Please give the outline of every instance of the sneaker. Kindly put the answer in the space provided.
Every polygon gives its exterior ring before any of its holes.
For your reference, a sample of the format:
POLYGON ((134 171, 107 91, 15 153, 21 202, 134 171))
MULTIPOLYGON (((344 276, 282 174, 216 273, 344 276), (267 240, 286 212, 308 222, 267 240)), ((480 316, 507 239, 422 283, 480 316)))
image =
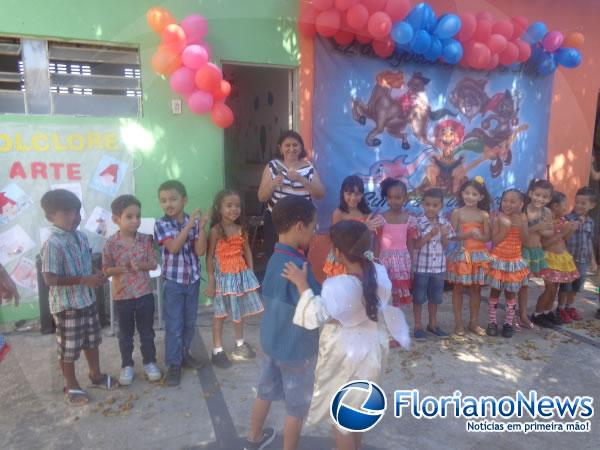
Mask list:
POLYGON ((546 314, 546 316, 547 318, 552 325, 562 325, 562 321, 559 316, 560 315, 556 315, 551 311, 546 314))
POLYGON ((134 370, 132 366, 127 366, 122 368, 120 374, 119 379, 119 383, 124 386, 129 385, 132 383, 134 376, 134 370))
POLYGON ((275 434, 274 429, 270 428, 265 428, 259 441, 255 442, 249 441, 247 438, 244 446, 244 450, 262 450, 268 446, 275 438, 275 434))
POLYGON ((247 361, 256 358, 256 353, 248 343, 244 342, 241 346, 236 346, 234 350, 231 354, 230 358, 235 361, 247 361))
POLYGON ((213 353, 211 357, 211 363, 215 366, 222 369, 226 369, 230 367, 231 367, 232 364, 228 357, 224 351, 221 351, 216 354, 213 353))
POLYGON ((179 385, 181 380, 181 368, 177 366, 170 366, 167 371, 166 375, 165 380, 166 385, 174 387, 179 385))
POLYGON ((562 323, 567 324, 571 323, 572 319, 570 315, 568 310, 565 308, 561 309, 557 309, 556 313, 557 315, 560 319, 562 323))
POLYGON ((162 374, 160 370, 156 364, 152 362, 143 366, 144 372, 146 376, 149 381, 158 381, 162 378, 162 374))
POLYGON ((531 322, 541 327, 546 328, 553 328, 554 325, 549 321, 545 314, 540 314, 538 315, 532 314, 531 318, 531 322))
POLYGON ((200 369, 205 366, 206 362, 202 360, 199 360, 195 358, 188 352, 186 352, 183 357, 183 363, 182 365, 187 368, 196 369, 200 369))
POLYGON ((502 332, 502 336, 505 338, 511 338, 513 335, 513 328, 512 326, 508 324, 504 324, 503 327, 502 332))
POLYGON ((583 318, 576 309, 577 308, 571 307, 567 307, 566 310, 572 320, 579 321, 583 319, 583 318))
POLYGON ((497 324, 493 323, 489 323, 486 330, 486 334, 489 336, 497 336, 498 334, 498 328, 497 324))
POLYGON ((450 336, 445 332, 438 326, 431 328, 433 327, 428 326, 427 329, 427 331, 433 334, 438 337, 446 337, 450 336))
POLYGON ((427 339, 427 335, 425 331, 422 329, 415 329, 414 332, 414 338, 417 340, 425 340, 427 339))

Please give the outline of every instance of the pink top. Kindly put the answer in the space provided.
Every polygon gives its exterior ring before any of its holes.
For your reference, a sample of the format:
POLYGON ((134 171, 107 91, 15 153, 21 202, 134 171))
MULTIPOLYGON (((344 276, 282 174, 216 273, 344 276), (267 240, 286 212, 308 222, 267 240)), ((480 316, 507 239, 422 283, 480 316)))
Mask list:
POLYGON ((410 215, 406 224, 394 224, 384 223, 380 232, 380 249, 383 251, 390 251, 392 250, 407 251, 407 237, 412 236, 415 230, 415 219, 410 215))

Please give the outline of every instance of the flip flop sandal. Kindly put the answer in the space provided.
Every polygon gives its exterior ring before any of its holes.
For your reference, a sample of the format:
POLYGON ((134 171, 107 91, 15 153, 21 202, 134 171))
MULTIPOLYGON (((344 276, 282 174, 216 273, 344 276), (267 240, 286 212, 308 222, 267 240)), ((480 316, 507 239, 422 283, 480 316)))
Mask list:
POLYGON ((100 378, 95 381, 90 378, 91 383, 89 387, 98 389, 109 390, 119 387, 120 385, 118 381, 114 379, 108 374, 101 374, 100 378))
POLYGON ((479 326, 473 327, 469 326, 469 331, 479 336, 486 336, 486 330, 479 326))
POLYGON ((80 389, 67 389, 66 386, 63 390, 65 401, 69 406, 83 406, 89 404, 89 398, 86 392, 80 389))

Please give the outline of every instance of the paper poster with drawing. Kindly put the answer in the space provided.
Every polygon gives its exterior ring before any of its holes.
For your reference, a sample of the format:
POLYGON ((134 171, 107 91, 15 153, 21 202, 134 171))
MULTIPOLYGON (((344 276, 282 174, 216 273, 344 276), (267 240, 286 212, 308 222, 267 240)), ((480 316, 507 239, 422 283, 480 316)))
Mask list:
POLYGON ((113 197, 116 196, 118 191, 127 171, 128 164, 115 158, 104 155, 101 159, 90 182, 90 187, 101 192, 113 197))
POLYGON ((63 183, 61 184, 52 184, 51 187, 52 190, 59 189, 63 189, 71 192, 77 196, 81 202, 82 206, 80 212, 82 222, 85 217, 85 210, 83 206, 83 197, 82 188, 80 183, 63 183))
POLYGON ((16 183, 10 183, 0 189, 0 225, 6 224, 15 218, 24 210, 33 204, 31 197, 24 192, 16 183))
POLYGON ((38 287, 37 280, 37 275, 36 270, 35 263, 32 259, 28 258, 22 258, 14 269, 11 273, 11 277, 15 282, 18 285, 31 291, 37 292, 38 287))
POLYGON ((0 234, 0 263, 4 265, 16 258, 22 255, 36 246, 35 242, 30 237, 23 229, 20 225, 17 225, 1 233, 0 234))
POLYGON ((104 238, 108 238, 118 230, 117 226, 112 221, 112 216, 111 212, 100 207, 96 207, 91 214, 85 225, 85 229, 104 238))

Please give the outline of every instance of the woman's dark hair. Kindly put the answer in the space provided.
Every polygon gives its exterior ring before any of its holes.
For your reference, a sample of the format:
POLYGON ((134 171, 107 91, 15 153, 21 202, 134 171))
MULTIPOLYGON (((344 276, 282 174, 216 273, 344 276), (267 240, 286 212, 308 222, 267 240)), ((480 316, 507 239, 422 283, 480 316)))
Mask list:
POLYGON ((366 225, 360 222, 349 220, 344 220, 337 223, 330 228, 330 236, 332 241, 333 247, 337 249, 351 262, 356 263, 360 263, 363 274, 362 279, 363 293, 365 300, 365 308, 367 316, 372 320, 376 322, 380 300, 377 294, 377 278, 374 264, 368 259, 365 253, 369 251, 371 247, 371 234, 366 225))
POLYGON ((301 159, 305 158, 308 155, 305 148, 303 140, 300 134, 293 130, 287 130, 282 132, 277 142, 277 153, 276 158, 283 161, 283 156, 281 153, 280 147, 284 141, 288 138, 292 138, 299 142, 301 147, 301 151, 298 157, 301 159))
POLYGON ((499 211, 502 212, 502 201, 506 195, 510 193, 514 193, 518 195, 521 201, 524 202, 525 196, 525 194, 518 189, 514 188, 511 188, 504 191, 501 196, 500 201, 499 211))
POLYGON ((551 201, 547 204, 550 209, 553 205, 561 203, 567 199, 566 195, 564 193, 557 191, 553 191, 551 201))
POLYGON ((383 180, 380 185, 381 194, 382 198, 387 198, 388 192, 391 188, 399 186, 403 191, 405 195, 408 193, 406 184, 400 180, 394 178, 388 177, 383 180))
POLYGON ((466 206, 462 198, 462 194, 467 187, 472 187, 478 191, 483 198, 478 202, 477 207, 480 209, 489 213, 491 205, 491 197, 484 183, 474 178, 466 181, 461 185, 458 198, 458 203, 460 207, 466 206))
POLYGON ((218 192, 215 196, 211 212, 210 228, 212 229, 214 226, 218 225, 219 229, 219 239, 226 238, 226 234, 221 222, 222 222, 222 217, 220 211, 220 209, 224 199, 229 196, 237 196, 240 200, 240 216, 236 219, 235 223, 241 227, 243 237, 246 237, 246 227, 243 201, 239 193, 233 190, 225 189, 218 192))
POLYGON ((552 184, 548 180, 535 178, 530 181, 525 197, 524 206, 524 211, 527 206, 531 201, 529 194, 535 190, 540 189, 549 190, 552 195, 554 189, 552 184))
MULTIPOLYGON (((344 198, 344 192, 353 192, 357 189, 360 193, 364 194, 364 184, 362 180, 358 175, 352 175, 345 178, 342 183, 340 190, 340 198, 339 209, 347 214, 349 211, 348 206, 344 198)), ((357 206, 360 212, 364 214, 370 214, 371 210, 367 204, 363 194, 363 197, 357 206)))

